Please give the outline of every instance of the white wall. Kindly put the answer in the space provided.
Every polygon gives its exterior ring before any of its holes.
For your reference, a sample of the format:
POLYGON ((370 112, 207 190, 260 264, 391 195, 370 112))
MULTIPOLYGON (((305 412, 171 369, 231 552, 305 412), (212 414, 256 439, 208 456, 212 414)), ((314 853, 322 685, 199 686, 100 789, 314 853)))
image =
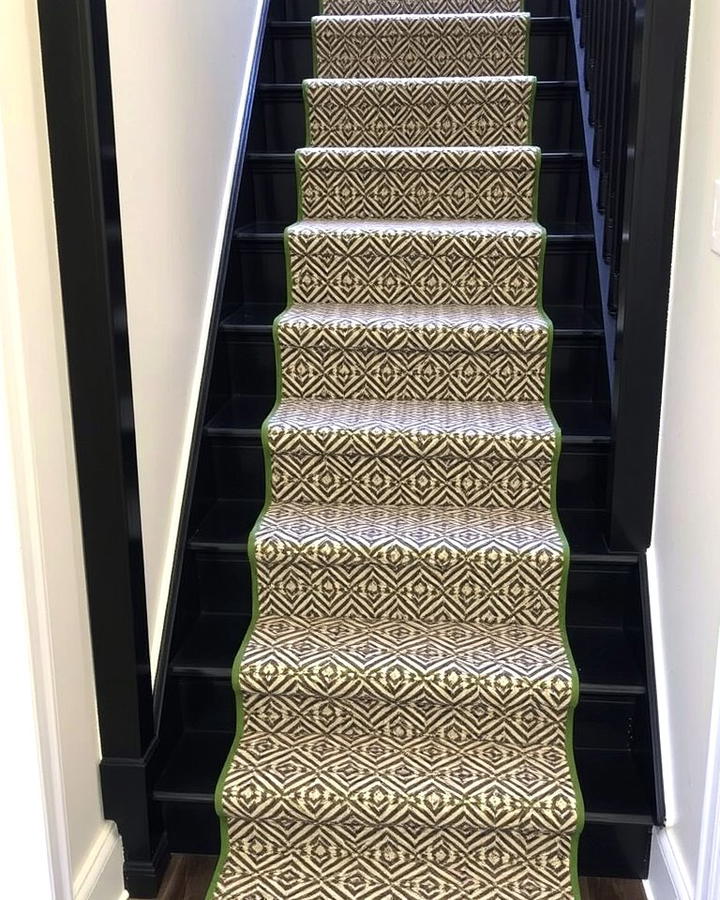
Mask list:
POLYGON ((238 118, 244 107, 251 45, 255 42, 260 0, 107 0, 131 355, 152 666, 158 655, 210 311, 218 263, 219 243, 229 200, 229 184, 238 134, 238 118))
MULTIPOLYGON (((669 804, 669 827, 661 839, 655 866, 663 866, 664 858, 675 875, 677 896, 695 897, 715 663, 720 623, 720 257, 710 251, 713 181, 720 177, 720 4, 715 0, 695 0, 692 6, 691 34, 685 103, 666 366, 654 529, 650 557, 657 645, 663 680, 661 697, 664 738, 664 765, 669 804)), ((672 896, 655 868, 654 893, 657 900, 672 896)))
POLYGON ((36 6, 35 0, 4 0, 0 5, 0 328, 0 467, 3 593, 3 714, 12 725, 12 740, 0 741, 5 790, 3 826, 9 826, 0 845, 13 858, 3 866, 3 894, 9 897, 116 900, 123 895, 121 845, 114 826, 103 819, 98 779, 99 747, 88 624, 55 233, 36 6), (10 882, 16 874, 23 880, 14 890, 10 882), (14 788, 20 793, 15 803, 9 795, 14 788))

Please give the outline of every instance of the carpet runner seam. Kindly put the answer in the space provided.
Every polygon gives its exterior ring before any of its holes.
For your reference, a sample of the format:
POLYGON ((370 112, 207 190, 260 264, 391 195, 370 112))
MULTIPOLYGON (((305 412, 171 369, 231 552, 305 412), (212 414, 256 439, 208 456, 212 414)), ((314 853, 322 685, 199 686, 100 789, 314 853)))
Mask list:
POLYGON ((572 720, 580 689, 564 622, 569 550, 557 513, 556 488, 561 436, 548 399, 553 326, 542 308, 542 275, 547 234, 537 220, 540 150, 530 145, 536 80, 528 74, 529 19, 520 0, 327 0, 312 26, 315 77, 303 83, 308 145, 296 151, 299 221, 284 231, 288 307, 274 322, 278 399, 263 427, 266 502, 249 538, 254 615, 232 666, 238 726, 215 796, 223 844, 207 900, 580 900, 576 848, 585 816, 573 756, 572 720))

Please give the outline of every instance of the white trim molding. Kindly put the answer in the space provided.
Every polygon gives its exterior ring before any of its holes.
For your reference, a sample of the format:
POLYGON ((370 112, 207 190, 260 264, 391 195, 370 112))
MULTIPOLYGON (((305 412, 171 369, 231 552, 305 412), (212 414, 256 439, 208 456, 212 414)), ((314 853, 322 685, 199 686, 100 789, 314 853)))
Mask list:
POLYGON ((654 831, 651 851, 649 876, 644 885, 647 900, 699 900, 699 898, 693 898, 685 868, 676 850, 672 837, 672 831, 664 828, 659 828, 654 831))
POLYGON ((720 634, 716 662, 706 776, 702 827, 697 878, 697 888, 695 900, 717 900, 720 896, 720 634))
POLYGON ((160 601, 153 617, 149 622, 150 655, 152 680, 156 677, 170 592, 187 477, 194 434, 196 416, 209 341, 213 307, 225 236, 225 228, 231 203, 236 161, 244 124, 252 111, 252 97, 250 93, 251 74, 256 56, 260 51, 262 14, 265 6, 264 0, 255 0, 256 5, 245 67, 242 77, 242 88, 238 100, 230 150, 221 201, 218 209, 215 242, 208 277, 197 355, 193 363, 193 372, 183 437, 162 563, 159 590, 160 601))
POLYGON ((658 711, 658 720, 665 806, 665 828, 672 828, 676 821, 677 811, 671 735, 670 710, 668 683, 669 668, 664 647, 661 601, 657 563, 654 547, 652 544, 646 554, 646 561, 655 682, 658 711))
POLYGON ((121 840, 114 823, 106 822, 101 828, 94 843, 82 864, 73 884, 73 900, 127 900, 128 893, 125 889, 118 893, 118 885, 122 883, 123 854, 121 840))

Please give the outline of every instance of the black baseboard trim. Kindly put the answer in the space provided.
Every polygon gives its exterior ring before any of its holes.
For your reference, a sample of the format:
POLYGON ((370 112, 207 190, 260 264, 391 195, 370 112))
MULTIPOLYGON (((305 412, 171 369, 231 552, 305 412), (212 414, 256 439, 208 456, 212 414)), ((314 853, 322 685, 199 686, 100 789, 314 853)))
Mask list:
POLYGON ((126 859, 123 868, 125 886, 133 900, 144 900, 157 897, 161 887, 170 859, 167 837, 163 834, 152 859, 139 861, 130 860, 126 859))

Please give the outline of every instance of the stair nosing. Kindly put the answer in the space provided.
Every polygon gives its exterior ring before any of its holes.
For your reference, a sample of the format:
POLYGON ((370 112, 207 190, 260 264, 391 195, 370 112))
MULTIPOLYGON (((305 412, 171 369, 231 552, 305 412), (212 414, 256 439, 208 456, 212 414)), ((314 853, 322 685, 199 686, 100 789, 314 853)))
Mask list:
MULTIPOLYGON (((257 90, 262 93, 272 93, 293 92, 299 93, 302 97, 302 92, 303 82, 271 82, 266 81, 258 83, 257 90)), ((537 79, 537 84, 538 90, 546 91, 561 90, 566 90, 570 91, 579 88, 579 83, 577 79, 537 79)), ((368 78, 360 79, 341 79, 344 80, 363 80, 363 81, 374 80, 368 78)), ((307 80, 314 80, 316 76, 308 76, 307 80)), ((399 78, 396 80, 407 80, 399 78)))
MULTIPOLYGON (((253 151, 245 154, 245 160, 251 164, 265 161, 272 162, 295 163, 296 152, 259 151, 253 151)), ((555 162, 564 161, 585 162, 585 151, 568 150, 566 151, 547 151, 541 152, 542 161, 555 162)), ((313 150, 317 151, 343 149, 349 150, 354 148, 335 148, 304 146, 297 150, 313 150)), ((473 147, 467 148, 462 147, 458 149, 483 149, 488 150, 494 148, 477 148, 473 147)), ((377 149, 387 150, 396 149, 391 147, 382 147, 377 149)), ((537 145, 528 144, 529 148, 537 145)))
MULTIPOLYGON (((573 551, 571 546, 570 551, 570 561, 572 565, 585 565, 602 567, 606 565, 637 565, 641 556, 640 552, 624 551, 573 551)), ((186 548, 193 552, 208 552, 231 555, 246 555, 248 547, 247 540, 238 541, 199 539, 190 536, 186 543, 186 548)), ((263 502, 258 500, 258 510, 263 502)))
MULTIPOLYGON (((617 684, 601 683, 580 680, 580 694, 581 698, 594 697, 615 697, 638 697, 647 695, 647 686, 640 684, 617 684)), ((171 675, 177 678, 189 678, 203 680, 231 679, 232 665, 175 663, 171 662, 169 668, 171 675)))
MULTIPOLYGON (((570 16, 559 15, 555 16, 530 16, 531 30, 541 31, 556 28, 569 29, 571 25, 571 20, 570 16)), ((271 31, 310 32, 311 26, 311 19, 269 19, 267 28, 271 31)))
MULTIPOLYGON (((255 242, 270 241, 282 244, 284 237, 285 226, 278 223, 276 229, 263 231, 245 231, 243 226, 236 227, 233 232, 233 241, 242 241, 255 242)), ((564 242, 573 243, 587 243, 594 242, 595 238, 592 231, 579 231, 573 233, 547 232, 546 237, 547 244, 564 242)))
MULTIPOLYGON (((212 420, 204 425, 203 431, 207 437, 219 439, 245 438, 261 440, 262 428, 257 426, 212 426, 212 420)), ((611 443, 611 437, 607 435, 575 435, 570 432, 562 434, 562 442, 563 448, 580 447, 598 447, 607 448, 611 443)))
MULTIPOLYGON (((221 333, 230 334, 253 334, 271 336, 273 332, 273 323, 244 323, 228 325, 225 321, 221 321, 219 329, 221 333)), ((554 326, 553 331, 554 337, 564 341, 570 339, 584 338, 597 340, 603 337, 604 332, 601 326, 584 328, 561 328, 554 326)))

